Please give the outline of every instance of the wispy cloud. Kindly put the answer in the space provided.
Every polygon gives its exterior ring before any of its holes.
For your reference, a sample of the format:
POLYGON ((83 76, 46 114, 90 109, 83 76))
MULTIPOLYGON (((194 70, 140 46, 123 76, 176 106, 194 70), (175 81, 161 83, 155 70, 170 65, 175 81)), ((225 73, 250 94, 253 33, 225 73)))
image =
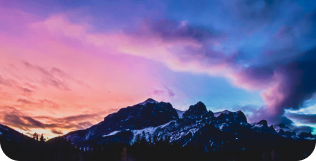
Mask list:
MULTIPOLYGON (((182 72, 192 74, 192 79, 199 74, 226 79, 233 86, 249 91, 260 91, 265 104, 254 112, 252 117, 265 117, 274 122, 293 123, 284 114, 286 109, 297 110, 304 108, 303 103, 311 98, 316 91, 316 80, 314 72, 316 68, 315 45, 316 40, 315 21, 315 9, 312 5, 300 4, 293 1, 274 0, 270 1, 242 1, 204 1, 200 6, 188 1, 175 8, 169 7, 173 2, 161 2, 151 1, 144 4, 136 4, 131 1, 126 2, 127 6, 133 6, 133 9, 119 5, 112 5, 116 9, 104 8, 108 6, 100 2, 100 7, 91 8, 90 13, 71 10, 49 13, 52 10, 35 10, 26 12, 21 6, 10 3, 11 7, 0 7, 0 23, 5 25, 0 27, 0 64, 0 106, 13 107, 28 114, 10 113, 1 115, 17 126, 29 128, 38 127, 46 127, 59 128, 56 120, 63 122, 75 121, 79 118, 86 119, 96 117, 91 114, 79 115, 86 109, 95 109, 99 112, 111 109, 117 109, 143 100, 149 95, 153 95, 169 101, 182 96, 176 86, 165 85, 164 71, 171 71, 178 74, 182 72), (48 116, 48 112, 61 116, 42 118, 28 117, 32 114, 48 116), (103 14, 110 17, 101 20, 99 14, 107 12, 112 14, 103 14), (134 8, 140 9, 130 14, 124 11, 134 10, 134 8), (74 113, 75 116, 67 117, 74 113), (161 73, 156 75, 151 73, 161 73)), ((77 122, 82 127, 89 125, 94 121, 77 122)), ((45 3, 39 3, 43 8, 50 6, 45 3)), ((173 82, 180 82, 182 78, 176 78, 173 82)), ((17 1, 16 4, 23 4, 24 2, 17 1)), ((79 5, 89 5, 88 2, 79 5)), ((58 5, 65 4, 58 1, 58 5)))
POLYGON ((52 129, 51 132, 58 135, 62 135, 63 133, 64 132, 54 129, 52 129))
POLYGON ((70 116, 57 118, 49 116, 28 116, 25 112, 20 111, 13 107, 3 107, 7 109, 5 112, 1 110, 1 115, 2 123, 11 127, 17 128, 21 130, 30 132, 34 129, 51 129, 51 132, 55 134, 61 134, 64 132, 68 132, 74 130, 84 129, 89 127, 103 120, 106 115, 111 113, 116 110, 108 111, 102 111, 95 113, 87 114, 83 114, 70 116))

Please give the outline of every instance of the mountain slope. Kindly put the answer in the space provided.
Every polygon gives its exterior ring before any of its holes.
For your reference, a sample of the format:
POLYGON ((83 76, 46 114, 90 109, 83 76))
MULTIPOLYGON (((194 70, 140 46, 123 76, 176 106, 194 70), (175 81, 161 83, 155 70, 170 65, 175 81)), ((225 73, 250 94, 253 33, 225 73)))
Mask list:
POLYGON ((65 135, 68 139, 69 138, 72 142, 77 143, 91 139, 95 139, 96 138, 101 137, 115 131, 122 131, 128 129, 142 129, 148 127, 154 127, 170 122, 171 120, 175 120, 179 118, 177 112, 170 103, 158 102, 152 99, 148 99, 141 103, 135 105, 120 109, 118 112, 111 114, 104 118, 104 121, 85 130, 81 130, 72 132, 65 135))
POLYGON ((31 139, 31 138, 11 128, 7 126, 0 124, 0 136, 2 137, 6 137, 2 139, 6 139, 10 140, 13 139, 18 141, 22 138, 24 138, 31 139))
POLYGON ((282 125, 275 125, 268 127, 267 121, 263 120, 257 123, 248 123, 246 117, 242 111, 231 112, 227 110, 215 113, 208 111, 205 105, 201 102, 191 105, 187 111, 181 112, 173 108, 170 103, 158 102, 152 99, 148 99, 141 103, 121 109, 117 112, 109 115, 102 122, 87 129, 71 132, 63 136, 75 143, 76 145, 88 146, 94 143, 99 144, 103 142, 121 142, 133 144, 139 134, 149 142, 155 138, 160 139, 164 139, 168 138, 172 142, 178 143, 182 146, 200 144, 204 146, 207 150, 223 150, 228 147, 234 147, 238 150, 252 147, 253 149, 259 146, 275 146, 278 144, 282 144, 289 140, 299 139, 302 140, 311 140, 316 138, 312 134, 306 133, 299 135, 282 125))

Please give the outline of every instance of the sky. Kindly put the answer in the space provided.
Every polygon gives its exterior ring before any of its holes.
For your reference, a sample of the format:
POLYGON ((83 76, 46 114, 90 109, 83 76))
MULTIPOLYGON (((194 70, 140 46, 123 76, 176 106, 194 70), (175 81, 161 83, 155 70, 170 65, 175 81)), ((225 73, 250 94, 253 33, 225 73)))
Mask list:
POLYGON ((316 19, 316 1, 274 0, 205 0, 194 1, 184 0, 180 1, 134 0, 34 0, 30 1, 16 0, 0 0, 0 123, 6 125, 26 134, 41 133, 50 138, 76 130, 87 128, 101 121, 108 115, 122 108, 142 102, 148 98, 171 103, 175 109, 187 110, 189 106, 201 101, 213 112, 224 110, 236 111, 241 110, 246 114, 249 122, 257 122, 265 118, 269 125, 282 123, 298 131, 311 131, 316 134, 316 19))

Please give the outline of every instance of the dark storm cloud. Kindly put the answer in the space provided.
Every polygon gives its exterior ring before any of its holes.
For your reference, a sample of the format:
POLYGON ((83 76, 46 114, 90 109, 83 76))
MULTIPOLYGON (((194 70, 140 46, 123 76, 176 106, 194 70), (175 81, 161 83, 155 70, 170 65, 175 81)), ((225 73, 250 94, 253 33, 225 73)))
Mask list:
POLYGON ((280 5, 285 1, 281 0, 241 0, 236 2, 236 12, 241 18, 246 19, 253 21, 271 21, 271 19, 275 17, 279 11, 279 7, 283 7, 280 5))
POLYGON ((288 109, 297 110, 303 107, 303 103, 307 100, 311 98, 316 91, 316 49, 312 49, 297 55, 297 57, 290 62, 286 64, 282 64, 276 68, 274 73, 277 77, 278 82, 276 86, 272 87, 270 93, 264 93, 263 95, 265 100, 274 111, 277 114, 284 114, 284 109, 288 109))
POLYGON ((296 134, 300 134, 302 132, 312 132, 315 128, 308 126, 296 126, 298 127, 294 127, 294 129, 296 133, 296 134))
POLYGON ((301 123, 308 124, 316 124, 316 114, 307 114, 291 113, 286 113, 285 115, 290 118, 294 120, 296 120, 301 123))
POLYGON ((152 23, 147 23, 147 25, 150 29, 152 31, 156 34, 157 34, 165 40, 168 41, 172 40, 189 38, 201 41, 216 37, 223 36, 218 32, 212 31, 211 29, 204 27, 190 26, 192 25, 187 24, 187 22, 183 21, 162 20, 158 21, 156 21, 152 23))
MULTIPOLYGON (((304 107, 302 106, 305 101, 311 98, 316 91, 316 64, 316 51, 315 44, 309 44, 309 48, 304 49, 298 47, 304 46, 313 40, 316 40, 316 32, 313 32, 313 29, 316 24, 314 20, 316 16, 316 12, 315 11, 304 14, 301 12, 295 12, 287 14, 287 11, 282 11, 283 16, 288 15, 288 21, 291 22, 286 25, 281 25, 267 44, 261 49, 263 52, 253 59, 244 59, 240 54, 238 58, 251 65, 239 68, 238 74, 241 78, 242 82, 248 85, 261 86, 268 85, 269 89, 262 94, 263 97, 268 106, 267 110, 273 111, 266 116, 279 117, 278 115, 283 115, 285 109, 297 110, 304 107)), ((273 1, 273 3, 277 2, 278 5, 285 6, 291 1, 286 3, 279 1, 273 1)), ((270 23, 278 22, 278 18, 275 20, 270 20, 270 23)), ((238 64, 238 60, 235 65, 238 64)))
POLYGON ((198 41, 198 42, 209 41, 213 39, 222 39, 227 38, 225 34, 219 31, 214 30, 209 27, 200 26, 196 26, 191 24, 186 21, 182 21, 166 19, 156 20, 151 20, 147 19, 142 22, 142 23, 140 27, 135 31, 127 31, 128 34, 136 35, 141 36, 155 36, 161 38, 165 41, 168 42, 172 41, 171 42, 183 40, 193 40, 191 39, 198 41))
POLYGON ((233 109, 237 110, 241 110, 246 113, 247 118, 248 122, 252 123, 254 122, 258 122, 261 120, 267 120, 269 125, 281 124, 288 125, 293 125, 294 123, 292 120, 285 116, 281 115, 271 115, 271 114, 267 108, 268 107, 263 106, 259 107, 249 106, 244 106, 240 107, 236 107, 233 109))
MULTIPOLYGON (((269 89, 262 94, 268 107, 262 110, 271 110, 263 114, 275 122, 278 120, 291 125, 292 121, 282 116, 285 109, 290 109, 297 110, 301 108, 304 101, 309 100, 316 90, 316 68, 315 49, 303 50, 297 47, 308 38, 302 34, 305 30, 299 30, 297 29, 314 25, 314 23, 310 21, 315 19, 315 15, 310 13, 306 14, 293 6, 294 1, 270 0, 244 0, 240 1, 236 1, 236 6, 229 4, 233 11, 245 27, 253 25, 258 27, 263 23, 268 26, 280 22, 274 31, 270 30, 272 36, 256 57, 251 59, 244 57, 242 51, 235 54, 227 55, 211 49, 214 44, 206 43, 214 39, 223 40, 235 35, 228 35, 221 31, 216 31, 208 27, 195 26, 185 21, 166 20, 154 21, 145 21, 143 25, 145 30, 141 30, 135 33, 140 35, 145 34, 152 33, 166 41, 178 41, 188 39, 195 40, 202 45, 198 48, 190 46, 186 46, 184 51, 176 55, 183 63, 189 63, 193 61, 199 61, 199 65, 209 69, 215 65, 226 66, 232 70, 232 77, 238 86, 251 89, 269 89), (289 7, 295 11, 300 12, 291 12, 288 10, 280 10, 285 7, 289 7), (281 20, 287 20, 290 22, 285 25, 281 20), (301 25, 296 25, 298 21, 302 21, 301 25), (297 19, 303 15, 303 20, 297 19)), ((155 90, 154 94, 161 94, 166 91, 161 91, 155 90)), ((313 37, 316 37, 315 33, 313 37)))
MULTIPOLYGON (((295 110, 300 108, 305 100, 310 99, 315 92, 316 90, 316 61, 314 58, 310 57, 310 59, 305 61, 299 61, 299 60, 291 63, 279 69, 279 71, 283 76, 283 80, 281 85, 279 86, 278 91, 286 95, 285 97, 277 106, 286 108, 295 109, 295 110)), ((316 50, 312 50, 311 52, 312 54, 316 54, 316 50)))
MULTIPOLYGON (((263 97, 268 107, 261 110, 271 110, 262 114, 267 117, 273 122, 279 121, 286 124, 292 124, 293 122, 283 115, 285 109, 299 110, 302 106, 305 101, 311 98, 316 91, 316 49, 314 48, 305 51, 297 48, 293 43, 297 43, 297 40, 302 40, 307 38, 302 36, 296 37, 293 30, 298 26, 287 26, 281 25, 277 31, 275 31, 274 35, 270 40, 275 44, 267 43, 270 45, 263 50, 271 52, 273 56, 269 55, 263 52, 253 59, 243 59, 239 53, 232 55, 226 55, 220 52, 211 50, 209 44, 205 42, 214 38, 223 38, 225 34, 221 34, 211 30, 200 27, 194 27, 189 25, 184 22, 179 21, 161 20, 163 21, 152 22, 150 21, 145 23, 146 28, 166 41, 178 41, 182 39, 191 39, 196 40, 202 44, 200 48, 189 46, 185 47, 185 51, 176 56, 183 62, 190 62, 193 60, 198 60, 200 65, 206 68, 212 67, 214 64, 219 65, 227 65, 233 72, 232 76, 235 80, 237 85, 247 88, 269 89, 263 93, 263 97), (286 44, 281 49, 277 46, 282 44, 286 44), (270 56, 275 58, 270 60, 270 56), (249 64, 245 66, 242 63, 249 64), (256 59, 259 60, 257 64, 256 59)), ((276 1, 261 1, 241 1, 240 4, 244 10, 236 10, 245 18, 252 20, 265 20, 273 22, 273 17, 277 14, 281 16, 279 8, 283 6, 287 6, 290 2, 276 1)), ((315 15, 307 15, 304 19, 309 19, 315 15)), ((164 91, 155 91, 154 94, 160 94, 164 91)))
POLYGON ((285 109, 297 110, 304 107, 302 106, 305 101, 311 98, 316 91, 316 60, 314 55, 316 54, 315 49, 310 51, 302 54, 291 62, 287 64, 280 64, 280 66, 273 68, 268 66, 264 67, 259 67, 244 69, 239 73, 240 79, 244 81, 247 85, 259 86, 262 84, 266 85, 268 84, 273 85, 273 80, 277 85, 270 87, 271 91, 267 91, 263 93, 264 100, 267 104, 267 106, 259 108, 258 110, 253 112, 253 118, 265 118, 273 122, 278 121, 278 120, 286 124, 293 123, 283 116, 285 109))

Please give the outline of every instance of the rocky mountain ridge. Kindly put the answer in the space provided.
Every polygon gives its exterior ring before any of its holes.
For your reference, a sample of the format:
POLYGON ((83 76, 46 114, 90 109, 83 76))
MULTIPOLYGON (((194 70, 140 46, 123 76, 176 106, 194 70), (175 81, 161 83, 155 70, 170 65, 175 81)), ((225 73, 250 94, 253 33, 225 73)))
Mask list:
POLYGON ((310 133, 302 133, 298 135, 292 130, 286 126, 281 124, 268 126, 267 120, 262 120, 256 123, 248 123, 245 114, 241 111, 232 112, 227 110, 214 113, 208 110, 204 104, 200 102, 190 106, 189 109, 183 112, 174 109, 170 103, 162 102, 158 102, 152 99, 148 99, 141 103, 121 109, 117 112, 109 115, 102 122, 87 129, 71 132, 63 136, 76 144, 84 146, 88 146, 95 142, 97 144, 112 141, 123 142, 133 144, 139 134, 149 142, 154 139, 164 139, 168 138, 170 142, 174 142, 183 146, 199 142, 209 149, 222 148, 224 144, 228 144, 230 141, 234 143, 240 139, 246 142, 253 141, 257 141, 261 136, 261 140, 269 139, 272 140, 282 140, 286 139, 299 140, 315 140, 315 136, 310 133))

